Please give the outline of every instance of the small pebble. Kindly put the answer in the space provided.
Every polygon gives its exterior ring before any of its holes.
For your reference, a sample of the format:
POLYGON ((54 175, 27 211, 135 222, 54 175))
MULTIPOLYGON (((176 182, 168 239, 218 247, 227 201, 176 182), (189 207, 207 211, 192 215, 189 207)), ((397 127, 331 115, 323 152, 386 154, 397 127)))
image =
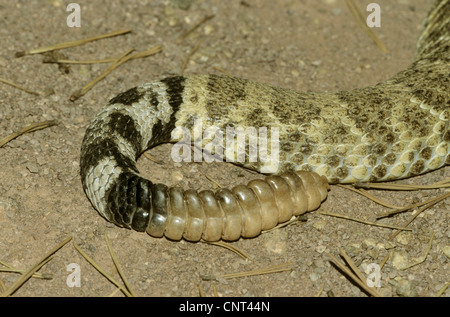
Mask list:
POLYGON ((399 277, 394 278, 396 279, 390 281, 390 284, 393 285, 393 290, 397 295, 407 297, 414 297, 418 295, 415 287, 412 281, 399 277))
POLYGON ((450 245, 447 245, 441 248, 441 249, 444 254, 450 259, 450 245))
POLYGON ((409 260, 408 259, 408 255, 406 251, 402 250, 394 250, 391 256, 391 262, 394 267, 398 269, 402 269, 407 267, 408 265, 409 260))

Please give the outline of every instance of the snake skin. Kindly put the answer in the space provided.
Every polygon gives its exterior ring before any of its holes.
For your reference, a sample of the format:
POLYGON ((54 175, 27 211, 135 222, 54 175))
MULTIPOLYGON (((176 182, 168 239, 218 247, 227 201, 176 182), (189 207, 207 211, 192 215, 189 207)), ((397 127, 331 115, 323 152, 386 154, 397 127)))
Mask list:
MULTIPOLYGON (((417 46, 416 60, 408 67, 389 80, 371 87, 333 93, 298 92, 234 77, 213 75, 177 76, 144 84, 122 93, 110 100, 88 127, 81 148, 81 177, 84 189, 93 206, 107 219, 118 225, 144 232, 155 221, 164 221, 166 187, 140 177, 135 163, 138 156, 145 150, 161 143, 181 141, 170 134, 177 127, 187 128, 193 134, 194 121, 201 122, 204 130, 213 126, 222 131, 229 127, 278 127, 280 156, 278 161, 265 161, 247 162, 239 164, 257 171, 263 171, 268 168, 275 174, 291 171, 309 171, 325 176, 330 183, 345 183, 394 180, 425 173, 450 164, 450 95, 450 0, 434 1, 417 46), (158 219, 156 210, 164 210, 158 219)), ((202 145, 207 147, 212 139, 205 138, 202 145)))

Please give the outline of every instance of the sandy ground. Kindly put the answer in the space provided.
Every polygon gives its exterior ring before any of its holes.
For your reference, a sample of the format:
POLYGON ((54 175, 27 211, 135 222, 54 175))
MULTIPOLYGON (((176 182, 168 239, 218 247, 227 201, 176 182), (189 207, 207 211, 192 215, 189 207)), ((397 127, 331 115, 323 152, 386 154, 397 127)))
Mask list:
MULTIPOLYGON (((0 260, 20 269, 29 268, 57 244, 69 236, 102 267, 119 280, 106 246, 104 235, 108 235, 133 291, 140 296, 198 296, 200 285, 207 296, 212 296, 214 286, 219 296, 367 296, 331 264, 327 254, 337 255, 342 247, 363 272, 370 263, 381 263, 386 256, 390 256, 380 273, 380 293, 385 296, 435 296, 449 281, 449 252, 450 244, 448 200, 425 211, 409 227, 413 230, 399 235, 392 241, 387 241, 394 230, 366 225, 313 213, 307 214, 306 220, 252 239, 243 239, 231 244, 248 253, 250 260, 244 260, 228 249, 203 243, 176 242, 154 238, 109 224, 92 208, 82 189, 79 174, 80 145, 87 125, 104 104, 118 93, 142 83, 179 73, 184 60, 200 39, 200 47, 190 58, 184 73, 220 73, 218 67, 234 75, 292 89, 323 91, 343 90, 370 85, 389 78, 411 62, 422 22, 430 5, 430 0, 377 1, 382 8, 381 25, 376 32, 389 51, 384 55, 359 27, 343 0, 194 1, 78 1, 81 8, 81 28, 69 28, 66 24, 68 1, 0 1, 0 76, 42 94, 38 97, 0 83, 0 138, 34 122, 57 119, 59 125, 18 137, 0 149, 0 260), (133 33, 60 51, 69 59, 82 60, 116 57, 131 48, 141 51, 160 44, 164 51, 154 56, 128 62, 101 81, 83 97, 74 102, 69 101, 70 95, 101 73, 108 64, 71 65, 66 72, 54 64, 44 64, 41 54, 15 58, 15 52, 89 37, 131 27, 133 33), (291 271, 232 279, 220 278, 225 274, 252 270, 291 262, 291 271), (183 40, 176 39, 204 18, 213 14, 214 18, 202 25, 183 40), (405 270, 400 267, 418 261, 425 253, 433 232, 435 236, 425 262, 405 270)), ((54 276, 52 280, 30 279, 13 295, 23 296, 123 296, 119 291, 80 256, 70 241, 40 271, 54 276), (80 267, 81 287, 68 287, 68 267, 72 262, 80 267)), ((245 183, 255 175, 232 165, 199 163, 177 164, 170 160, 170 145, 162 145, 148 152, 163 163, 157 164, 142 156, 137 164, 143 174, 157 182, 197 189, 214 188, 207 175, 225 187, 245 183)), ((382 208, 369 200, 342 188, 333 185, 326 201, 320 209, 372 221, 382 208)), ((369 191, 396 205, 404 205, 425 200, 444 192, 438 189, 418 192, 369 191)), ((424 184, 435 182, 450 176, 449 167, 402 182, 424 184)), ((379 221, 384 224, 401 225, 411 216, 411 212, 379 221)), ((0 279, 8 288, 20 276, 13 273, 0 273, 0 279)), ((372 1, 358 1, 363 9, 372 1)), ((450 296, 449 289, 442 296, 450 296)))

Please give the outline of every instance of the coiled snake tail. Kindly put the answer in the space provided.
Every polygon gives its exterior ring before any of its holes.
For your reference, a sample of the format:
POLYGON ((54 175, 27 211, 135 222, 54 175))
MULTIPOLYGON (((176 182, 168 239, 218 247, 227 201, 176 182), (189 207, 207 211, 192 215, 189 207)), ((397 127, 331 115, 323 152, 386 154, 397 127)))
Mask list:
MULTIPOLYGON (((406 69, 387 81, 370 87, 332 93, 297 92, 234 77, 213 75, 177 76, 144 84, 120 94, 111 100, 92 121, 87 130, 81 146, 80 170, 83 187, 94 208, 108 220, 120 226, 146 232, 155 237, 165 236, 175 240, 183 238, 192 241, 234 240, 240 237, 252 237, 292 216, 316 209, 327 196, 328 183, 345 183, 394 180, 425 173, 450 164, 450 0, 436 0, 432 7, 419 40, 416 60, 406 69), (161 143, 182 141, 171 133, 177 128, 182 128, 194 135, 195 123, 201 123, 202 133, 211 128, 226 134, 227 127, 276 127, 279 131, 279 159, 247 161, 240 164, 246 167, 263 173, 269 168, 275 175, 227 190, 195 192, 153 183, 140 176, 135 161, 143 151, 161 143)), ((225 150, 225 160, 237 162, 234 156, 225 150)), ((213 143, 209 137, 202 140, 204 149, 213 143)))

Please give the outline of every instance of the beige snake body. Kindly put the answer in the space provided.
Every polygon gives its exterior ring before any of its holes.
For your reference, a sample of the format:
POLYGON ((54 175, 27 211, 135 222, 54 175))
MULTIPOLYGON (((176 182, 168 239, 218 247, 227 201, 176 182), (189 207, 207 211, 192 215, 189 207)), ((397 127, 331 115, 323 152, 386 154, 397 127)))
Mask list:
MULTIPOLYGON (((328 186, 325 178, 331 183, 344 183, 391 180, 421 174, 450 164, 450 0, 437 0, 433 5, 418 43, 416 60, 406 69, 387 81, 371 87, 334 93, 314 93, 298 92, 233 77, 212 75, 167 78, 130 89, 114 98, 102 110, 87 129, 81 152, 81 174, 84 189, 92 204, 105 218, 119 225, 141 231, 145 230, 152 236, 192 240, 234 240, 240 237, 251 237, 295 215, 317 208, 326 197, 328 186), (224 133, 227 127, 277 127, 279 132, 280 159, 265 161, 258 158, 255 162, 245 161, 241 165, 260 172, 270 169, 275 176, 229 190, 195 192, 154 184, 140 176, 135 165, 136 158, 146 149, 164 142, 177 142, 181 139, 170 134, 176 128, 185 127, 194 137, 194 123, 200 122, 204 130, 211 127, 224 133)), ((207 148, 213 139, 204 137, 201 145, 207 148)), ((236 161, 236 157, 225 152, 225 159, 236 161)))

